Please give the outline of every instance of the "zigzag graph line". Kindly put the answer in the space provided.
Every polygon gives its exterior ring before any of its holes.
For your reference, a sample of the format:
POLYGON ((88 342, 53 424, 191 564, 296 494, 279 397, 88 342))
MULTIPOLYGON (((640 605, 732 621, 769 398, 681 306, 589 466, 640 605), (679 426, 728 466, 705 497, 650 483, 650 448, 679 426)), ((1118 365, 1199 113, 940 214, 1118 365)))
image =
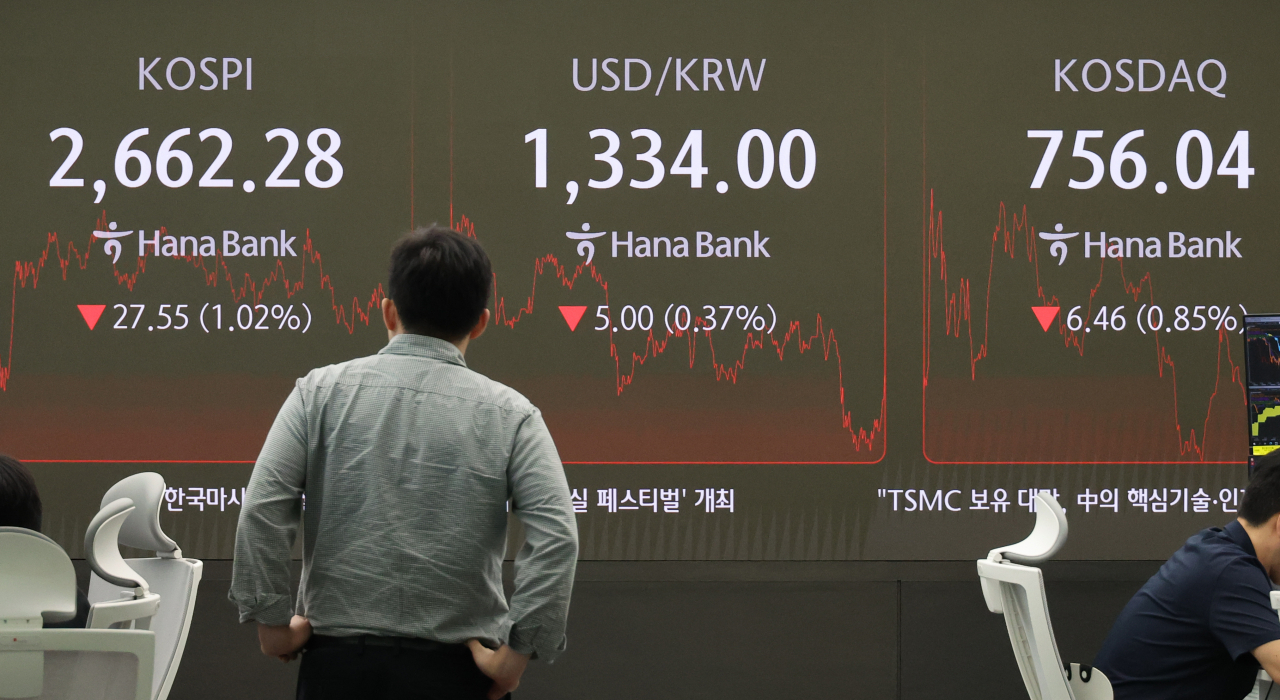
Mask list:
MULTIPOLYGON (((386 292, 380 284, 363 300, 353 296, 349 304, 338 303, 337 292, 329 275, 324 272, 322 256, 306 229, 297 275, 293 275, 280 258, 269 273, 257 278, 247 273, 233 273, 220 253, 213 256, 176 256, 171 259, 184 261, 200 273, 207 288, 226 287, 234 303, 259 303, 270 289, 279 286, 289 299, 307 288, 309 266, 314 266, 320 289, 328 289, 335 323, 351 334, 359 324, 368 326, 386 292)), ((781 362, 786 359, 789 347, 802 354, 818 348, 825 362, 835 358, 839 383, 840 419, 856 451, 871 450, 883 436, 886 402, 882 392, 881 411, 870 429, 854 425, 851 411, 847 408, 842 361, 835 331, 827 328, 818 313, 812 334, 805 335, 800 321, 791 321, 779 339, 776 334, 748 332, 740 354, 727 362, 718 361, 713 332, 699 332, 706 340, 716 380, 736 383, 747 362, 749 351, 770 348, 781 362)), ((12 289, 8 353, 0 364, 0 392, 6 391, 12 379, 18 290, 38 289, 43 270, 55 260, 61 280, 67 281, 71 270, 86 271, 93 252, 91 235, 82 253, 73 240, 63 245, 57 232, 49 232, 44 249, 34 260, 15 262, 12 289)), ((571 269, 561 264, 552 253, 535 259, 531 289, 523 304, 508 312, 508 301, 498 294, 498 278, 494 275, 495 305, 494 322, 500 326, 513 330, 525 316, 534 312, 538 280, 549 272, 568 290, 584 274, 604 292, 607 303, 610 287, 595 265, 579 264, 571 269)), ((634 381, 641 365, 665 353, 673 339, 687 342, 688 367, 694 368, 699 348, 692 330, 667 333, 661 340, 650 330, 642 353, 632 352, 625 360, 610 330, 610 354, 615 362, 615 393, 620 396, 634 381)), ((148 267, 149 257, 138 257, 133 271, 123 272, 113 263, 112 273, 116 283, 132 292, 148 267)), ((475 224, 463 214, 453 227, 475 238, 475 224)), ((108 226, 105 210, 95 224, 99 231, 108 226)), ((694 319, 694 324, 706 327, 702 319, 694 319)))
MULTIPOLYGON (((217 288, 221 285, 228 289, 233 302, 239 304, 247 299, 254 304, 259 303, 270 288, 279 285, 290 299, 306 287, 309 266, 314 266, 320 288, 329 290, 335 323, 353 333, 358 322, 368 326, 372 312, 378 308, 385 293, 380 283, 365 302, 353 296, 349 306, 339 303, 331 278, 324 271, 322 258, 307 229, 302 246, 301 261, 296 278, 291 276, 282 259, 278 259, 270 272, 260 278, 242 272, 239 283, 220 253, 214 256, 179 256, 172 259, 185 261, 201 273, 207 287, 217 288)), ((29 288, 34 291, 39 287, 42 272, 52 259, 56 261, 61 280, 66 281, 71 270, 85 271, 93 254, 92 233, 82 254, 74 241, 68 241, 64 247, 55 231, 46 235, 46 246, 34 260, 15 262, 12 290, 8 352, 0 363, 0 391, 6 391, 12 378, 14 337, 17 314, 18 290, 29 288)), ((121 272, 118 265, 113 264, 112 273, 117 284, 133 291, 140 277, 147 271, 149 257, 138 257, 133 272, 121 272)), ((107 216, 104 211, 95 224, 96 230, 106 230, 107 216)), ((162 226, 161 236, 167 232, 162 226)))
MULTIPOLYGON (((788 347, 794 342, 795 351, 802 354, 819 347, 824 361, 835 358, 840 388, 839 392, 841 427, 849 433, 855 451, 870 450, 882 436, 885 413, 885 401, 882 395, 880 416, 874 420, 870 429, 855 426, 851 412, 847 407, 842 363, 835 331, 825 328, 821 314, 816 314, 815 331, 806 336, 799 321, 791 321, 779 340, 775 334, 748 332, 741 353, 724 363, 718 360, 712 331, 691 332, 694 327, 706 327, 706 323, 695 317, 689 330, 664 331, 660 340, 652 329, 645 335, 643 352, 632 351, 629 358, 624 358, 615 340, 613 331, 609 328, 610 354, 615 363, 615 393, 620 395, 634 382, 638 369, 649 361, 665 353, 673 340, 684 340, 687 345, 688 368, 694 368, 698 350, 697 336, 706 338, 712 367, 717 381, 737 382, 740 372, 745 368, 749 351, 770 347, 780 362, 786 359, 788 347)), ((583 275, 603 291, 607 306, 609 302, 609 284, 594 264, 580 263, 571 268, 561 263, 555 255, 547 254, 535 259, 531 290, 523 303, 510 313, 507 309, 507 300, 498 293, 498 276, 494 275, 495 323, 512 330, 527 314, 533 314, 539 278, 552 273, 561 286, 571 290, 583 275)), ((475 238, 475 224, 465 214, 452 224, 457 230, 475 238)))
MULTIPOLYGON (((990 240, 990 253, 985 290, 981 291, 983 315, 980 340, 975 340, 970 278, 959 277, 953 290, 944 242, 942 210, 936 208, 933 189, 928 189, 928 216, 924 230, 925 317, 924 382, 926 397, 930 374, 933 331, 933 285, 936 280, 942 287, 944 336, 958 339, 967 338, 969 349, 970 379, 977 382, 977 364, 988 357, 991 289, 997 256, 1003 255, 1014 261, 1022 256, 1033 267, 1036 297, 1040 306, 1061 306, 1059 298, 1046 292, 1040 278, 1036 231, 1028 222, 1026 207, 1010 216, 1003 201, 999 205, 997 221, 990 240)), ((1203 461, 1203 437, 1210 420, 1213 402, 1220 389, 1221 371, 1216 381, 1199 439, 1194 427, 1185 432, 1178 411, 1178 388, 1176 364, 1157 332, 1154 336, 1156 366, 1159 378, 1169 378, 1173 391, 1173 421, 1178 434, 1180 455, 1193 454, 1203 461)), ((1109 263, 1116 267, 1122 293, 1136 302, 1146 299, 1147 303, 1154 304, 1153 282, 1149 271, 1136 281, 1131 281, 1125 271, 1125 260, 1104 258, 1099 265, 1098 279, 1089 290, 1085 318, 1092 318, 1093 303, 1105 283, 1109 263)), ((1229 332, 1218 330, 1217 367, 1221 368, 1223 359, 1227 361, 1230 379, 1244 391, 1242 370, 1231 358, 1229 332)), ((1083 358, 1087 335, 1082 331, 1070 331, 1061 314, 1057 318, 1057 330, 1064 346, 1083 358)))

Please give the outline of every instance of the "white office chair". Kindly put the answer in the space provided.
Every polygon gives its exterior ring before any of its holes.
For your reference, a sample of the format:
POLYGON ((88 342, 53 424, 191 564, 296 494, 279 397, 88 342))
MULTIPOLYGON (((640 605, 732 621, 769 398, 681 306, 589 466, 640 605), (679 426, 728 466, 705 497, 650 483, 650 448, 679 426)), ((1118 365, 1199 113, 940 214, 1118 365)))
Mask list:
POLYGON ((75 573, 68 555, 52 540, 36 532, 20 528, 0 527, 0 698, 39 698, 53 700, 149 700, 151 696, 155 634, 146 630, 43 629, 44 623, 71 620, 76 614, 75 573))
POLYGON ((1109 681, 1100 671, 1076 663, 1064 668, 1054 637, 1040 569, 1033 566, 1049 559, 1065 544, 1068 530, 1065 512, 1050 494, 1042 492, 1035 495, 1036 522, 1031 534, 1018 544, 992 549, 987 558, 976 561, 982 589, 989 611, 1003 614, 1014 653, 1029 696, 1033 700, 1112 700, 1113 692, 1109 681))
POLYGON ((163 477, 155 473, 139 473, 121 480, 104 495, 101 510, 91 523, 86 536, 86 552, 93 570, 88 596, 91 606, 88 626, 95 628, 131 624, 136 628, 150 628, 157 638, 151 700, 166 700, 186 644, 203 566, 202 561, 183 558, 180 548, 160 527, 159 516, 166 487, 163 477), (120 554, 119 545, 154 551, 157 557, 124 560, 120 554))

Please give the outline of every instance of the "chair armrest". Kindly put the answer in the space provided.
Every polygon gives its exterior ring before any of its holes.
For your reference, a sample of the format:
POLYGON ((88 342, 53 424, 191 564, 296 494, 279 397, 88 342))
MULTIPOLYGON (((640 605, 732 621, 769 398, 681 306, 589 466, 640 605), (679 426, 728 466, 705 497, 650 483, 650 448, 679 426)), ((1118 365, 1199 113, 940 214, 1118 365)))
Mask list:
POLYGON ((134 629, 149 629, 150 618, 156 614, 160 603, 160 596, 154 593, 150 593, 140 598, 101 602, 91 605, 85 628, 98 629, 105 629, 114 624, 129 621, 136 621, 134 629))

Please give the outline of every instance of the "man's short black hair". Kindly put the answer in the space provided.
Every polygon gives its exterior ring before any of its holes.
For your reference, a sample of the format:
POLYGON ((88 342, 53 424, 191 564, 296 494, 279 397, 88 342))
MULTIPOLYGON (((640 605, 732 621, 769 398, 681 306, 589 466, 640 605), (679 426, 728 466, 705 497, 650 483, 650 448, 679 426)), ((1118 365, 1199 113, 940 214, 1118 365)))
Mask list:
POLYGON ((1245 492, 1239 508, 1239 515, 1252 525, 1256 527, 1264 524, 1280 511, 1280 450, 1276 450, 1256 460, 1254 474, 1245 492))
POLYGON ((394 303, 404 329, 409 332, 454 341, 465 337, 474 327, 488 305, 493 281, 489 258, 478 242, 456 231, 435 225, 407 233, 393 248, 390 261, 388 295, 394 303))
POLYGON ((24 528, 39 531, 42 524, 42 504, 34 478, 28 469, 18 460, 9 456, 0 454, 0 526, 24 528))

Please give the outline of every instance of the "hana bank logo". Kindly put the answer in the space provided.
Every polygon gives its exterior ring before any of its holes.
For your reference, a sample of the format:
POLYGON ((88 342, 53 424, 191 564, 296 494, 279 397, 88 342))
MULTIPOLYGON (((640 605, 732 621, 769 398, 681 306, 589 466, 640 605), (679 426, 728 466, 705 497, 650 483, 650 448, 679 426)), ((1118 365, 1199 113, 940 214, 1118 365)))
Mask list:
POLYGON ((110 222, 108 226, 109 231, 94 230, 93 235, 94 239, 105 239, 104 248, 104 252, 113 256, 113 264, 117 263, 122 251, 121 243, 117 239, 133 234, 134 230, 122 231, 117 231, 117 226, 116 222, 110 222))
POLYGON ((595 248, 593 239, 601 237, 605 235, 607 231, 595 232, 590 232, 590 223, 583 223, 581 232, 572 231, 566 232, 566 236, 570 239, 579 241, 576 251, 581 256, 586 256, 585 264, 590 264, 594 256, 595 248))
POLYGON ((1055 233, 1049 233, 1042 231, 1038 232, 1038 236, 1041 240, 1052 241, 1050 248, 1050 254, 1058 259, 1058 265, 1061 266, 1067 258, 1068 250, 1065 240, 1078 236, 1080 232, 1063 233, 1063 223, 1057 223, 1055 226, 1055 233))

